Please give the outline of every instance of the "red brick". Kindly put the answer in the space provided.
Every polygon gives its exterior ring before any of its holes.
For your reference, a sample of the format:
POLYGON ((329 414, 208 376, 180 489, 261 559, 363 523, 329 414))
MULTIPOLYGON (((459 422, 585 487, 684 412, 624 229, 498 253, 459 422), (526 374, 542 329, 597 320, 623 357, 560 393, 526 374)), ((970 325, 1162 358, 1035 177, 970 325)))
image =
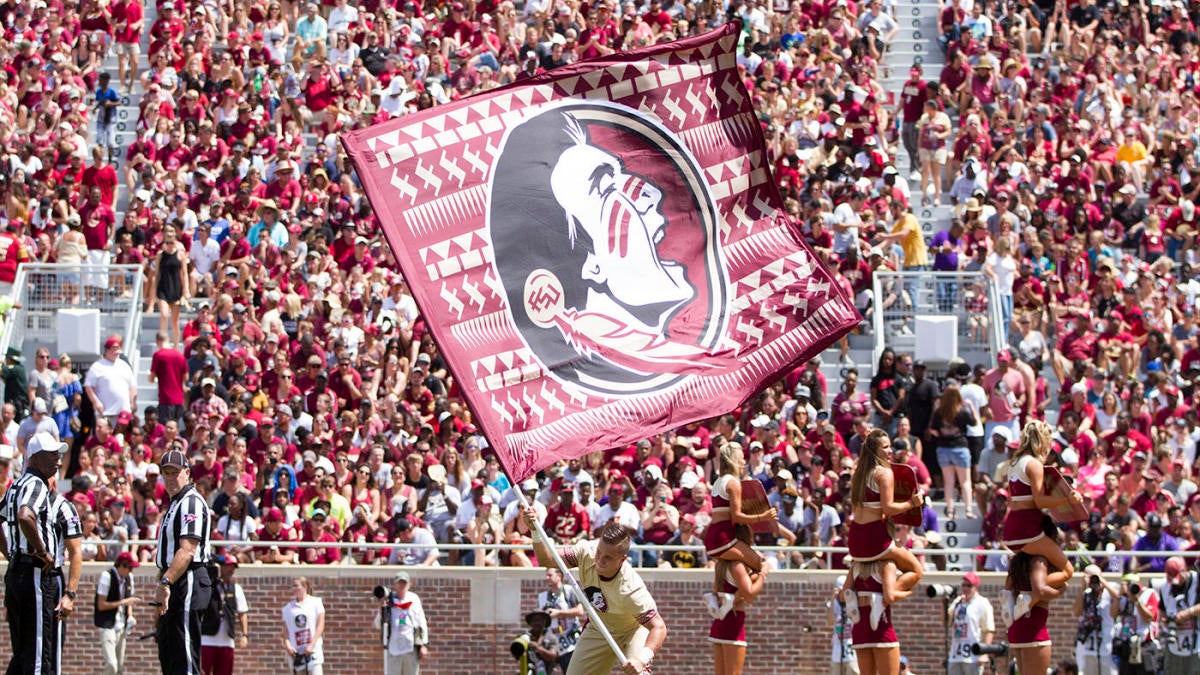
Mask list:
MULTIPOLYGON (((249 566, 238 572, 250 604, 251 646, 238 652, 236 673, 253 675, 285 672, 279 611, 290 594, 290 579, 302 573, 314 579, 315 594, 323 599, 327 612, 325 648, 328 674, 382 672, 378 633, 371 625, 377 608, 370 591, 377 584, 386 583, 395 568, 374 567, 292 568, 249 566)), ((509 642, 524 629, 516 622, 471 624, 471 605, 482 599, 471 597, 473 578, 477 594, 491 592, 498 587, 520 584, 522 613, 531 609, 544 583, 541 571, 493 570, 466 568, 412 569, 414 590, 422 597, 431 626, 431 654, 422 671, 428 674, 465 675, 513 673, 514 663, 508 652, 509 642)), ((776 572, 769 576, 766 589, 750 612, 747 628, 750 643, 745 670, 746 674, 823 673, 828 671, 830 640, 824 604, 833 588, 834 572, 776 572)), ((712 585, 709 571, 648 571, 644 574, 671 632, 655 664, 657 673, 705 673, 712 669, 712 652, 706 639, 709 623, 699 598, 712 585)), ((943 654, 942 601, 928 598, 920 591, 893 609, 902 648, 917 672, 941 672, 943 654)), ((105 566, 87 565, 80 590, 81 610, 69 620, 63 672, 70 675, 94 672, 99 654, 91 621, 91 598, 96 577, 105 566)), ((1067 599, 1053 606, 1051 630, 1055 660, 1071 657, 1074 628, 1067 599)), ((126 671, 132 675, 157 672, 153 641, 129 641, 126 671)), ((140 608, 136 633, 150 632, 153 622, 150 608, 140 608)), ((994 599, 1001 587, 998 575, 984 575, 983 592, 994 599)), ((143 569, 136 575, 143 594, 152 590, 150 572, 143 569)), ((0 665, 10 658, 7 636, 0 640, 0 665)), ((929 576, 927 581, 957 583, 954 575, 929 576)))

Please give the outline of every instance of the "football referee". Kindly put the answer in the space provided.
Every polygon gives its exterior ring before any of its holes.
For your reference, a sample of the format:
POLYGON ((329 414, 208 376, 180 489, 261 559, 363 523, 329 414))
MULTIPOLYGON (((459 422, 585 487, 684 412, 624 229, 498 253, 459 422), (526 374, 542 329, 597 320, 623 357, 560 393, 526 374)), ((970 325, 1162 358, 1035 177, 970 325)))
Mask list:
POLYGON ((171 500, 160 525, 156 563, 161 572, 156 594, 160 614, 157 625, 157 641, 160 666, 164 675, 200 675, 201 614, 206 610, 210 602, 213 585, 207 566, 211 555, 209 546, 210 516, 208 505, 191 482, 190 466, 185 455, 176 449, 163 454, 160 463, 162 480, 171 500))
MULTIPOLYGON (((34 434, 26 447, 27 469, 0 501, 0 541, 8 555, 9 563, 5 577, 5 604, 13 653, 7 672, 11 674, 33 674, 56 675, 59 671, 59 623, 74 610, 75 585, 62 589, 60 555, 63 545, 59 538, 65 534, 56 525, 58 511, 51 482, 57 474, 66 445, 47 432, 34 434)), ((77 585, 79 575, 73 571, 72 579, 77 585)))

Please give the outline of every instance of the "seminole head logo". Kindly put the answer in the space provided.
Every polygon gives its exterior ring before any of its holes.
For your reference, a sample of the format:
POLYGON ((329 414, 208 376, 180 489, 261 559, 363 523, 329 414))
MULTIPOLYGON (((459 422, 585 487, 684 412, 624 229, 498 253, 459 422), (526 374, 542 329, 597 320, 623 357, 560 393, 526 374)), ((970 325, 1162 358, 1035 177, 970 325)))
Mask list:
POLYGON ((509 130, 492 173, 489 226, 497 268, 515 324, 528 346, 556 377, 604 394, 636 394, 663 389, 690 375, 729 366, 728 357, 716 353, 726 326, 727 281, 718 238, 716 209, 700 168, 689 151, 671 132, 636 111, 616 104, 572 103, 547 109, 509 130))

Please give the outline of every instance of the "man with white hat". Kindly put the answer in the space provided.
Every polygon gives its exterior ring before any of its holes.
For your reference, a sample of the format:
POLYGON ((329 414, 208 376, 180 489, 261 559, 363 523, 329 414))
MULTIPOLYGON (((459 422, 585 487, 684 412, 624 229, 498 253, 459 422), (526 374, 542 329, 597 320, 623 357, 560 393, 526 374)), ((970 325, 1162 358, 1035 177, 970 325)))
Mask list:
POLYGON ((72 549, 71 576, 64 590, 62 582, 46 583, 45 576, 62 577, 61 564, 58 560, 66 538, 78 532, 78 515, 74 516, 74 528, 60 528, 57 522, 56 493, 51 482, 61 469, 61 459, 68 446, 50 434, 38 433, 31 438, 27 446, 26 471, 0 499, 0 542, 10 563, 5 576, 5 605, 13 653, 8 672, 38 672, 52 675, 59 672, 60 622, 72 614, 80 573, 77 547, 72 549))
POLYGON ((35 398, 31 407, 31 413, 20 423, 17 433, 17 448, 24 457, 29 441, 38 433, 47 433, 57 439, 59 434, 57 425, 48 413, 48 407, 46 401, 41 398, 35 398))
POLYGON ((420 659, 426 655, 428 638, 428 625, 421 601, 417 594, 410 591, 411 577, 408 572, 401 570, 394 575, 389 593, 380 599, 381 613, 375 616, 374 627, 384 631, 385 646, 385 659, 384 672, 393 675, 419 675, 420 659))

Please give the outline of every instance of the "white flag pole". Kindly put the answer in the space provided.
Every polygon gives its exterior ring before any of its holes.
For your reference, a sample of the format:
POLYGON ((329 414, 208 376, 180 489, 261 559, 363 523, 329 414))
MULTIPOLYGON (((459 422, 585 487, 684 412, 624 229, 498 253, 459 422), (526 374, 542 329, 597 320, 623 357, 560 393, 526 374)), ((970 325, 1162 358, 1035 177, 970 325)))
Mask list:
MULTIPOLYGON (((617 656, 619 664, 623 666, 628 662, 628 658, 613 637, 584 592, 578 581, 569 569, 551 540, 547 535, 540 520, 535 520, 534 526, 545 547, 549 551, 554 563, 560 570, 571 587, 576 591, 591 622, 601 633, 608 645, 617 656)), ((522 510, 529 505, 519 483, 515 483, 508 477, 522 510)))

